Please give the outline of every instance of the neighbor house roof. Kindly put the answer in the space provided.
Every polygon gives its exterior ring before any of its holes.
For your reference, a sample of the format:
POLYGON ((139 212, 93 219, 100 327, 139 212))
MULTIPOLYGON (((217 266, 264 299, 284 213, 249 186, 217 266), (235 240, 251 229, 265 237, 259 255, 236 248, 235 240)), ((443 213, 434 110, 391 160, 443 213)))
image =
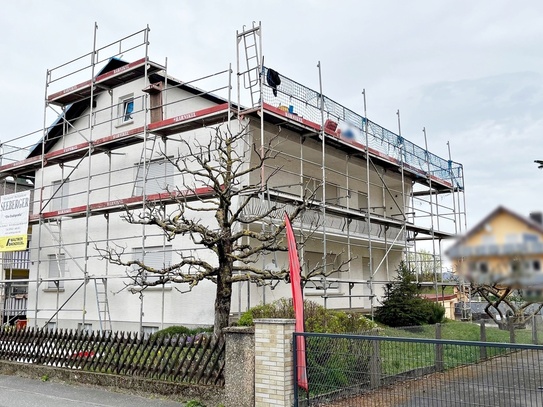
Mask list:
MULTIPOLYGON (((452 300, 457 299, 457 295, 455 294, 438 294, 437 297, 438 301, 448 301, 452 300)), ((436 294, 420 294, 420 297, 424 298, 424 299, 436 301, 436 294)))
POLYGON ((485 225, 494 218, 502 214, 507 214, 517 219, 526 225, 527 227, 536 231, 539 233, 543 234, 543 225, 540 224, 529 218, 523 216, 503 206, 498 206, 495 210, 490 213, 460 238, 458 239, 456 243, 447 250, 446 253, 449 257, 453 251, 464 243, 471 237, 475 234, 484 229, 485 225))

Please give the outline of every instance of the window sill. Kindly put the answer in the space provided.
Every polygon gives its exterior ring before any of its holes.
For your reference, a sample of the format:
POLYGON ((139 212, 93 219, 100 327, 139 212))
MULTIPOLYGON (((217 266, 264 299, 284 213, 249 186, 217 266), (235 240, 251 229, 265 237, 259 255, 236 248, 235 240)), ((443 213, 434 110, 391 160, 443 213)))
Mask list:
POLYGON ((130 125, 134 123, 134 122, 133 118, 132 120, 124 121, 125 122, 120 122, 115 125, 115 128, 118 128, 130 125))
POLYGON ((172 290, 172 286, 171 284, 167 284, 163 286, 162 285, 156 286, 150 286, 146 287, 138 286, 133 286, 128 289, 133 293, 142 292, 140 291, 149 292, 149 291, 154 292, 170 291, 172 290))
MULTIPOLYGON (((313 296, 322 296, 324 295, 325 291, 324 289, 305 289, 303 293, 304 295, 313 296)), ((333 289, 331 288, 326 290, 327 297, 332 295, 335 296, 343 296, 344 294, 338 289, 333 289)))
POLYGON ((167 291, 171 291, 172 289, 172 288, 171 284, 167 284, 163 286, 151 286, 146 288, 145 290, 148 291, 163 291, 161 290, 167 291))
POLYGON ((66 290, 62 287, 58 288, 47 287, 42 289, 43 292, 63 292, 66 290))

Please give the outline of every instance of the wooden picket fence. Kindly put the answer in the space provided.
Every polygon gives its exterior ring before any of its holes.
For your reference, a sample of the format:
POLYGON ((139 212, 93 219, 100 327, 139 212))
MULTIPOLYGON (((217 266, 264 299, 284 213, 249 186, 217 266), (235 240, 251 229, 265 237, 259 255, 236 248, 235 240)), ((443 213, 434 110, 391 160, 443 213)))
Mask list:
POLYGON ((0 327, 0 360, 45 365, 68 369, 78 369, 94 372, 131 376, 175 382, 223 386, 225 381, 223 376, 225 344, 223 337, 215 337, 211 334, 201 334, 193 336, 158 337, 144 338, 137 334, 124 332, 81 332, 69 330, 26 329, 16 330, 11 327, 0 327))

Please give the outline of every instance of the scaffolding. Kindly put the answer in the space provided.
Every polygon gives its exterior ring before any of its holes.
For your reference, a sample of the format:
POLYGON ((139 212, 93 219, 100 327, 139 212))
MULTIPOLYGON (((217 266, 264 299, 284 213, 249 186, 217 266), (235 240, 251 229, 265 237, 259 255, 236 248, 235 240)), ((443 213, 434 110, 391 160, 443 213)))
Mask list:
MULTIPOLYGON (((424 128, 425 148, 420 147, 402 137, 399 110, 397 134, 368 119, 366 112, 366 94, 363 90, 363 116, 324 95, 320 61, 318 67, 319 91, 311 89, 281 74, 279 85, 269 81, 269 68, 264 65, 264 55, 262 49, 262 34, 260 22, 237 34, 238 54, 238 92, 245 91, 260 124, 260 143, 264 146, 264 124, 269 123, 298 134, 302 140, 299 151, 292 153, 278 150, 273 152, 290 160, 300 160, 300 174, 322 171, 322 178, 316 186, 320 191, 322 262, 326 271, 327 244, 334 241, 332 230, 340 228, 347 236, 341 241, 346 244, 349 258, 356 240, 368 250, 369 276, 365 279, 325 279, 320 282, 324 304, 330 299, 348 299, 348 308, 352 307, 354 298, 368 298, 372 314, 376 296, 375 284, 386 285, 392 280, 390 253, 400 251, 410 267, 416 269, 418 278, 428 266, 424 255, 430 255, 436 301, 443 287, 458 283, 443 282, 440 257, 442 240, 456 237, 466 229, 466 216, 463 165, 452 160, 448 142, 449 158, 445 159, 429 152, 424 128), (311 163, 304 157, 304 141, 311 138, 320 142, 321 156, 319 161, 311 163), (352 205, 350 183, 366 182, 365 206, 352 205), (332 149, 344 152, 345 168, 341 169, 327 164, 332 149), (360 157, 366 173, 365 179, 349 172, 349 161, 360 157), (382 176, 386 171, 399 174, 400 182, 393 186, 382 176), (337 294, 327 288, 344 283, 348 288, 348 293, 337 294), (430 252, 419 253, 417 246, 422 241, 431 241, 430 252), (386 253, 374 263, 373 249, 378 246, 386 253), (381 281, 375 278, 381 268, 385 269, 387 278, 381 281), (335 179, 340 172, 345 179, 336 186, 328 178, 335 179), (332 190, 342 188, 345 194, 327 194, 328 184, 332 190), (372 193, 381 195, 380 199, 373 199, 372 193), (353 294, 357 286, 365 289, 353 294), (361 234, 365 234, 367 239, 360 239, 361 234), (352 239, 357 232, 359 239, 352 239), (377 174, 377 181, 371 178, 377 174)), ((290 185, 269 187, 260 199, 280 199, 292 194, 290 185)), ((464 292, 466 283, 462 281, 459 288, 464 292)), ((351 262, 347 273, 351 274, 351 262)), ((308 281, 305 288, 314 283, 308 281)), ((238 93, 238 104, 242 98, 238 93)))
MULTIPOLYGON (((409 258, 405 251, 416 253, 418 241, 431 240, 434 275, 442 240, 453 237, 465 229, 464 177, 462 165, 439 157, 403 138, 367 119, 364 94, 364 115, 360 115, 323 95, 319 64, 320 91, 315 91, 281 74, 281 86, 272 87, 266 80, 269 70, 264 64, 261 25, 255 23, 237 34, 237 105, 232 105, 232 67, 185 83, 168 75, 167 62, 161 65, 149 59, 149 27, 104 46, 97 46, 97 25, 94 29, 93 51, 47 71, 43 129, 1 143, 0 177, 25 181, 35 186, 31 216, 32 238, 27 262, 35 273, 17 283, 27 283, 33 308, 26 311, 35 326, 57 326, 67 314, 83 330, 91 323, 100 330, 124 328, 114 311, 123 305, 116 294, 126 286, 128 275, 104 262, 100 273, 93 269, 100 255, 93 248, 121 245, 147 261, 165 265, 175 251, 162 233, 142 224, 139 234, 125 235, 112 215, 127 210, 144 210, 149 202, 165 205, 175 202, 176 195, 167 187, 174 179, 166 157, 176 153, 180 141, 188 134, 235 120, 250 122, 254 143, 263 151, 269 131, 280 128, 297 137, 289 139, 288 147, 277 147, 275 168, 263 166, 259 175, 262 188, 255 193, 253 212, 279 201, 285 205, 303 199, 306 188, 312 189, 319 204, 306 211, 295 225, 300 236, 308 232, 303 226, 316 221, 319 230, 313 231, 321 248, 302 251, 302 264, 312 261, 317 251, 325 267, 336 260, 330 258, 332 248, 343 245, 349 258, 355 253, 364 253, 359 262, 366 276, 361 275, 349 261, 347 275, 307 282, 305 289, 323 300, 325 306, 373 309, 379 288, 390 282, 399 257, 418 263, 416 254, 409 258), (266 174, 276 171, 281 182, 265 185, 266 174), (124 89, 133 82, 137 87, 124 89)), ((150 294, 154 300, 146 302, 143 291, 134 290, 139 300, 139 328, 145 329, 145 310, 160 303, 159 328, 170 322, 166 314, 172 288, 164 286, 150 294)), ((238 312, 273 295, 270 286, 251 291, 249 282, 238 284, 238 312)), ((212 190, 203 186, 190 191, 195 199, 212 198, 212 190)), ((262 267, 279 260, 264 258, 262 267)), ((2 283, 13 283, 3 274, 2 283)), ((189 191, 177 191, 185 197, 189 191)), ((439 282, 435 279, 436 294, 439 282)))

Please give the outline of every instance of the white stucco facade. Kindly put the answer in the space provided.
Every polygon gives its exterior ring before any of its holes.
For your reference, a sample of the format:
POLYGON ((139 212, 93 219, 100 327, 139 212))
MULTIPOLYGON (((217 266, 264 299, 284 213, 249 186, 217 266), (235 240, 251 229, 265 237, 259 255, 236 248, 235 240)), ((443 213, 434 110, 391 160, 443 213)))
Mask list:
MULTIPOLYGON (((323 145, 318 133, 307 137, 293 126, 285 127, 265 116, 261 132, 260 116, 255 110, 236 119, 236 108, 218 124, 164 132, 143 131, 151 124, 152 99, 142 90, 149 85, 145 77, 138 77, 95 95, 92 111, 90 105, 53 140, 49 138, 46 155, 61 151, 69 154, 89 142, 90 153, 64 159, 61 153, 35 171, 34 213, 43 217, 32 230, 28 315, 29 325, 73 328, 153 331, 170 325, 212 326, 214 315, 215 284, 204 280, 191 290, 187 284, 169 284, 141 289, 133 285, 131 268, 112 264, 100 256, 100 250, 113 249, 125 260, 141 259, 156 268, 177 263, 185 256, 197 256, 215 265, 215 255, 196 244, 187 236, 178 236, 169 242, 159 227, 127 223, 123 206, 128 203, 135 214, 141 213, 141 196, 205 187, 202 182, 182 176, 172 163, 179 157, 190 156, 187 146, 205 145, 215 137, 215 128, 235 132, 247 125, 246 136, 237 148, 247 167, 256 163, 262 137, 266 143, 273 138, 274 159, 264 165, 265 174, 277 173, 267 181, 267 199, 294 199, 313 194, 314 205, 294 225, 299 239, 307 241, 300 253, 303 273, 327 262, 328 269, 341 266, 341 272, 307 282, 303 293, 308 298, 332 308, 357 308, 369 312, 383 294, 384 284, 392 279, 406 247, 406 235, 397 219, 407 202, 413 181, 394 168, 377 164, 368 165, 363 154, 333 143, 326 143, 323 168, 323 145), (147 182, 143 182, 142 162, 147 162, 147 182), (112 145, 102 142, 108 138, 127 141, 112 145), (107 319, 105 310, 103 289, 107 292, 107 319), (374 217, 368 228, 366 212, 374 217)), ((183 122, 227 102, 178 83, 170 84, 162 99, 162 119, 183 122)), ((281 280, 264 286, 242 283, 234 284, 231 314, 237 316, 252 306, 290 296, 290 285, 281 280)), ((287 267, 287 253, 280 252, 261 255, 256 265, 263 268, 287 267)), ((214 212, 197 212, 194 216, 209 227, 216 227, 214 212)), ((257 185, 262 173, 258 170, 246 176, 242 182, 248 185, 257 185)), ((255 197, 247 212, 261 210, 264 203, 255 197)), ((172 212, 176 206, 171 202, 165 205, 165 212, 172 212)), ((260 223, 247 226, 260 231, 260 223)))

